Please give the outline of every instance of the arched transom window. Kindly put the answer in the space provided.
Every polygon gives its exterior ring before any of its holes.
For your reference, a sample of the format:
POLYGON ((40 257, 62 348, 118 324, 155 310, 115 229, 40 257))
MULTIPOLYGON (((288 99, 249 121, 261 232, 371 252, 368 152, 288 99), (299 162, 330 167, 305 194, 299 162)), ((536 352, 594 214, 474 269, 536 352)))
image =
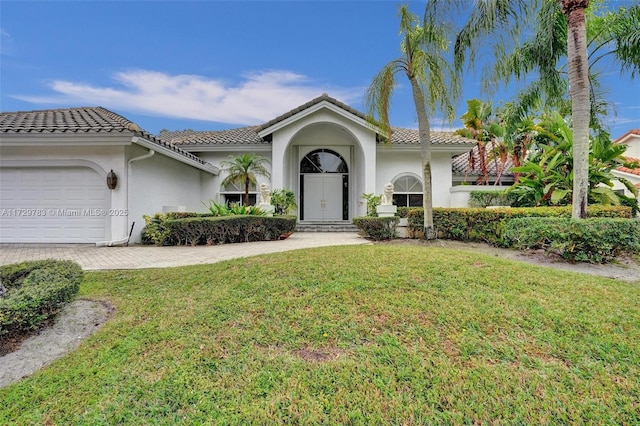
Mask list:
POLYGON ((422 207, 423 203, 423 189, 421 181, 416 177, 412 175, 399 176, 393 181, 394 189, 393 200, 394 204, 400 207, 422 207))
POLYGON ((308 153, 302 160, 300 166, 300 173, 348 173, 348 167, 344 159, 337 152, 327 149, 320 149, 308 153))

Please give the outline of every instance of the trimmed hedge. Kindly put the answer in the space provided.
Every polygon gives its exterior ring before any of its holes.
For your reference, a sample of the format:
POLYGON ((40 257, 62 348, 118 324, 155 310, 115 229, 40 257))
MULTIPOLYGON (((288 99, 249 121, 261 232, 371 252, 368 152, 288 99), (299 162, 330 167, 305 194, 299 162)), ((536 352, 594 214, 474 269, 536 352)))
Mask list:
POLYGON ((73 299, 78 292, 83 276, 82 270, 78 264, 73 261, 47 260, 35 261, 0 266, 0 280, 7 291, 5 297, 0 297, 0 338, 35 331, 46 321, 50 319, 59 312, 62 307, 73 299))
POLYGON ((399 221, 399 217, 395 216, 389 217, 359 217, 353 218, 353 222, 365 235, 367 237, 377 241, 386 240, 396 238, 396 228, 399 221))
POLYGON ((296 224, 297 216, 273 216, 236 215, 219 217, 203 216, 198 216, 162 221, 155 225, 163 230, 154 241, 157 245, 177 245, 188 244, 193 246, 207 244, 206 245, 260 241, 276 240, 294 231, 296 224))
MULTIPOLYGON (((502 231, 505 221, 520 217, 571 217, 571 205, 561 207, 508 208, 434 208, 433 212, 434 226, 440 238, 464 241, 483 242, 494 244, 499 244, 501 239, 502 231)), ((599 206, 595 205, 588 208, 588 217, 631 218, 631 209, 627 207, 615 206, 599 206)), ((408 212, 408 232, 414 237, 421 237, 424 217, 422 208, 414 208, 408 212)))
POLYGON ((512 193, 505 189, 498 191, 475 190, 470 192, 469 203, 470 207, 478 207, 483 208, 489 206, 512 206, 516 201, 517 197, 512 193))
POLYGON ((593 218, 584 220, 557 217, 551 218, 527 217, 508 220, 504 225, 503 234, 503 242, 505 246, 521 249, 543 249, 547 252, 555 253, 570 261, 593 262, 603 262, 611 260, 621 253, 626 252, 640 253, 640 220, 636 219, 593 218))

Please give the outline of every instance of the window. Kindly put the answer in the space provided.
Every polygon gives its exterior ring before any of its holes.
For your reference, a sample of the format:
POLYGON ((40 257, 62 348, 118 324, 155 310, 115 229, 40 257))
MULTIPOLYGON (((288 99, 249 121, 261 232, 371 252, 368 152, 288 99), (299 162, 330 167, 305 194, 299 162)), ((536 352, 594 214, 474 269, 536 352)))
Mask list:
POLYGON ((423 203, 423 193, 422 184, 419 179, 411 175, 398 177, 394 182, 394 188, 393 201, 396 206, 401 207, 422 207, 423 203))
MULTIPOLYGON (((227 205, 235 204, 240 205, 244 205, 244 188, 243 184, 241 187, 236 183, 229 183, 221 192, 224 198, 224 203, 227 205)), ((249 205, 256 205, 257 201, 257 192, 256 185, 252 184, 249 188, 249 205)))

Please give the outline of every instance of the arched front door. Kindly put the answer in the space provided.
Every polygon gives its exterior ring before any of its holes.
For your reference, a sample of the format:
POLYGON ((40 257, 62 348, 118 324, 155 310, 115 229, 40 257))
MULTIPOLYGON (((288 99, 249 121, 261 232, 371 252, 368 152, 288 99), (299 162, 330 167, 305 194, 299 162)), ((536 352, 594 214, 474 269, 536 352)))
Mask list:
POLYGON ((337 153, 329 149, 317 149, 305 155, 300 164, 300 220, 311 221, 335 221, 348 220, 348 189, 349 181, 348 166, 345 160, 337 153))

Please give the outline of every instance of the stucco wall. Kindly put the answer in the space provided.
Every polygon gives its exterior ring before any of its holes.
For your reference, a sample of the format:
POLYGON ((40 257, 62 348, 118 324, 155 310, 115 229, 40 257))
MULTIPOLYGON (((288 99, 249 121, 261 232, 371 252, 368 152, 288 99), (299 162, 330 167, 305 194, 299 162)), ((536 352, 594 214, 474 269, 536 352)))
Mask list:
MULTIPOLYGON (((218 202, 222 202, 221 189, 221 182, 228 175, 223 170, 222 161, 229 160, 230 155, 235 156, 250 153, 255 153, 267 159, 269 163, 265 164, 265 168, 272 174, 271 151, 241 151, 207 152, 194 153, 203 160, 212 164, 221 170, 219 176, 203 175, 201 186, 201 192, 200 197, 206 204, 210 199, 218 202)), ((257 176, 258 186, 263 182, 269 183, 272 189, 278 189, 271 184, 271 179, 263 176, 257 176)))
MULTIPOLYGON (((386 183, 393 182, 395 178, 410 173, 417 176, 422 177, 421 155, 419 149, 411 150, 404 148, 397 148, 393 146, 383 145, 378 148, 377 163, 377 178, 374 193, 381 194, 386 183)), ((436 152, 432 154, 432 175, 433 207, 450 207, 450 198, 449 189, 452 185, 451 154, 444 152, 436 152)))
MULTIPOLYGON (((206 201, 201 198, 201 188, 203 183, 213 180, 214 176, 157 153, 153 157, 133 162, 129 168, 129 227, 135 221, 133 233, 131 238, 132 242, 139 242, 141 232, 145 224, 143 214, 151 215, 163 211, 163 206, 184 206, 186 211, 207 211, 200 201, 206 201)), ((148 150, 135 146, 127 148, 127 160, 145 154, 148 150)))

